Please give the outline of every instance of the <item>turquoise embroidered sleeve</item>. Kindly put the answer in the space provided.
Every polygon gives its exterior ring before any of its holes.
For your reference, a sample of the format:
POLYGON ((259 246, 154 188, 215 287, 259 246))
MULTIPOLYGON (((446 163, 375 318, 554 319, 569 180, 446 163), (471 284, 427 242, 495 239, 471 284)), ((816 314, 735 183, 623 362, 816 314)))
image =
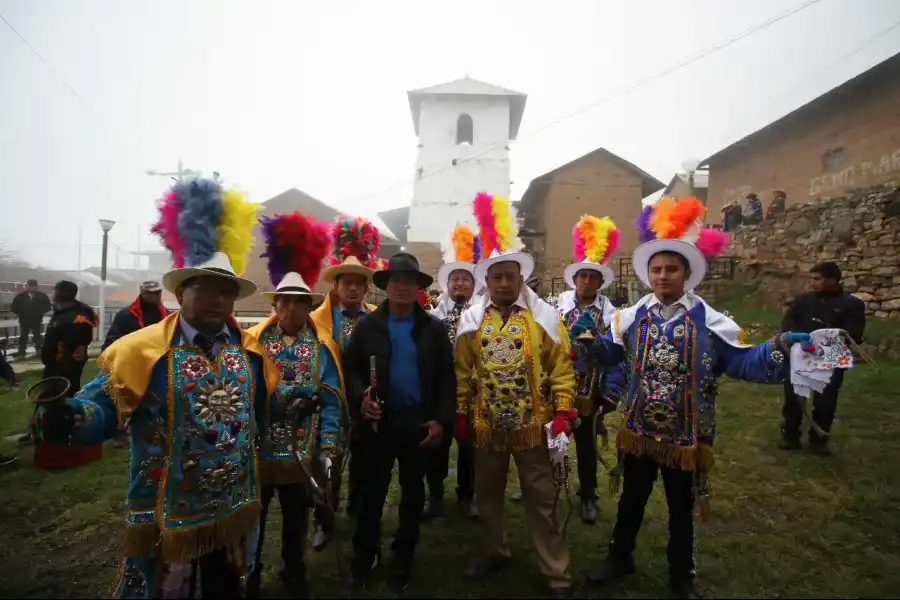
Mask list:
MULTIPOLYGON (((320 447, 335 446, 340 428, 340 408, 339 401, 333 392, 322 387, 320 391, 320 447)), ((320 346, 321 383, 326 384, 336 389, 341 389, 336 366, 329 352, 324 346, 320 346)))
POLYGON ((69 403, 82 411, 83 418, 82 425, 73 432, 73 438, 78 444, 89 445, 98 444, 113 437, 117 430, 117 411, 113 401, 105 391, 104 386, 110 377, 104 372, 100 372, 94 379, 82 388, 75 398, 71 399, 69 403))

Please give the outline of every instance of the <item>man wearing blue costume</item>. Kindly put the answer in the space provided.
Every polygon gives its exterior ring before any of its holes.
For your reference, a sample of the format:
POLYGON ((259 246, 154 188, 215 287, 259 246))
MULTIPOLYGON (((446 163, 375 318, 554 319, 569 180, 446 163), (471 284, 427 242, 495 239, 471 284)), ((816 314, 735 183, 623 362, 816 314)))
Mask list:
POLYGON ((131 450, 123 567, 116 594, 120 598, 193 598, 199 586, 203 598, 242 598, 256 547, 259 512, 259 485, 255 441, 258 415, 264 414, 267 399, 274 394, 290 393, 279 388, 279 373, 256 340, 241 330, 232 316, 235 300, 253 295, 256 284, 240 277, 252 240, 256 208, 233 190, 225 190, 217 180, 198 179, 177 183, 160 202, 160 222, 153 228, 173 255, 175 267, 163 277, 163 287, 176 295, 181 310, 152 325, 117 340, 99 357, 99 375, 66 405, 51 411, 57 429, 69 428, 74 443, 94 444, 113 436, 121 425, 128 424, 131 450))
MULTIPOLYGON (((260 342, 281 373, 283 384, 292 388, 296 397, 289 406, 278 394, 271 398, 262 417, 263 427, 260 437, 261 524, 254 571, 248 587, 256 596, 263 566, 261 559, 268 508, 277 490, 282 514, 282 555, 284 562, 281 578, 291 597, 302 598, 309 594, 303 548, 307 530, 308 508, 312 500, 309 488, 319 486, 312 480, 318 475, 323 488, 340 478, 339 457, 343 448, 341 410, 344 405, 345 426, 349 425, 343 396, 337 344, 330 335, 316 330, 310 318, 311 306, 323 302, 323 295, 312 292, 329 249, 328 225, 318 223, 296 211, 290 214, 261 219, 270 278, 276 291, 263 293, 273 298, 275 314, 249 330, 249 334, 260 342)), ((337 507, 333 497, 332 503, 317 506, 317 510, 337 507)))
MULTIPOLYGON (((782 333, 757 346, 743 344, 743 332, 731 318, 713 309, 693 291, 703 280, 707 267, 706 258, 724 250, 727 234, 698 227, 705 208, 694 198, 677 201, 662 199, 638 218, 642 243, 633 254, 634 273, 653 291, 634 305, 616 312, 610 333, 594 341, 592 347, 597 360, 608 365, 626 360, 626 372, 630 374, 624 407, 624 423, 617 436, 619 462, 613 472, 614 482, 623 479, 623 489, 608 555, 589 575, 591 583, 602 584, 635 571, 633 555, 646 504, 658 474, 662 475, 669 512, 668 558, 671 593, 678 598, 700 598, 695 583, 693 508, 698 498, 702 517, 707 513, 710 489, 708 476, 713 464, 712 444, 716 434, 717 378, 722 374, 745 381, 775 383, 781 380, 783 362, 792 344, 808 342, 808 334, 782 333)), ((594 322, 586 315, 570 331, 575 338, 594 322)))

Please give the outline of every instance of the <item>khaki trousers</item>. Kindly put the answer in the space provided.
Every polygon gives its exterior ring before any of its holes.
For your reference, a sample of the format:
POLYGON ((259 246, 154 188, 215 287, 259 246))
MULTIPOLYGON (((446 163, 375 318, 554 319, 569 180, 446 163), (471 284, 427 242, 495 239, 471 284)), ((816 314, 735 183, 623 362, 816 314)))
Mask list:
POLYGON ((556 490, 547 450, 543 445, 525 451, 499 452, 476 449, 475 466, 475 501, 480 514, 479 520, 482 527, 484 553, 487 558, 509 557, 504 520, 505 492, 511 455, 515 461, 521 488, 527 526, 532 536, 534 546, 539 558, 541 570, 552 588, 570 587, 572 581, 569 572, 569 555, 566 538, 557 520, 553 509, 556 490))

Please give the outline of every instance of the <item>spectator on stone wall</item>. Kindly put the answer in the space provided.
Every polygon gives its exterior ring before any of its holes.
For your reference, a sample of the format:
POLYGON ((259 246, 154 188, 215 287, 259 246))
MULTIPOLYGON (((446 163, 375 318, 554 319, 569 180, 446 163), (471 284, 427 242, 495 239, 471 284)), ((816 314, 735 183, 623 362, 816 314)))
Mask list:
POLYGON ((757 194, 752 192, 746 195, 746 205, 743 213, 742 224, 745 225, 755 225, 761 222, 763 218, 763 205, 757 194))
POLYGON ((781 190, 775 190, 773 193, 773 197, 766 212, 765 219, 773 219, 781 216, 785 213, 786 203, 786 193, 781 190))
POLYGON ((742 223, 743 218, 741 205, 736 199, 722 208, 723 216, 723 230, 727 232, 732 232, 737 230, 742 223))

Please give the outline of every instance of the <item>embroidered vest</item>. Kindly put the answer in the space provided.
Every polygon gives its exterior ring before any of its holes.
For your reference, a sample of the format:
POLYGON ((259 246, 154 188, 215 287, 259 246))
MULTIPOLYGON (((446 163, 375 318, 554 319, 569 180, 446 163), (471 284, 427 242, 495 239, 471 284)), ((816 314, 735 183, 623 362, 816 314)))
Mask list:
MULTIPOLYGON (((589 352, 589 346, 575 341, 572 345, 572 350, 576 379, 575 395, 579 398, 590 398, 601 382, 602 370, 591 366, 594 362, 589 352)), ((609 329, 604 322, 601 310, 593 305, 583 308, 577 305, 566 314, 558 310, 567 330, 571 329, 583 313, 589 313, 593 318, 597 326, 590 331, 595 338, 606 334, 609 329)))

